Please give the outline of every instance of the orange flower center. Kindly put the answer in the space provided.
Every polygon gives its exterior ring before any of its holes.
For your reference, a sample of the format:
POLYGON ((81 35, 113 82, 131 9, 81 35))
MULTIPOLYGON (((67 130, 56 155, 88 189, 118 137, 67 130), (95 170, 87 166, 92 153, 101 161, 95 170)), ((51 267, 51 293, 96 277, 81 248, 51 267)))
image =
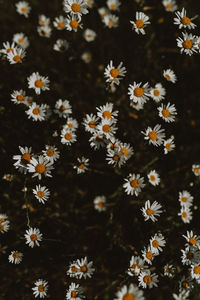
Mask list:
POLYGON ((139 186, 138 182, 139 181, 135 179, 130 182, 131 187, 136 188, 139 186))
POLYGON ((198 173, 199 169, 198 168, 194 168, 194 172, 197 173, 198 173))
POLYGON ((72 123, 68 123, 68 127, 71 128, 73 127, 72 123))
POLYGON ((156 240, 155 239, 152 243, 152 245, 155 249, 156 248, 159 246, 159 242, 156 240))
POLYGON ((39 113, 39 109, 38 108, 34 108, 32 112, 33 114, 38 115, 39 113))
POLYGON ((12 256, 13 256, 14 259, 19 258, 19 253, 18 252, 14 252, 12 256))
POLYGON ((170 114, 169 110, 167 109, 163 109, 162 111, 162 115, 166 118, 168 118, 170 114))
POLYGON ((44 84, 43 83, 41 80, 36 80, 35 82, 35 86, 38 88, 42 88, 44 84))
POLYGON ((146 211, 146 213, 149 217, 150 216, 155 212, 151 209, 149 207, 146 211))
POLYGON ((118 69, 114 68, 110 70, 110 73, 113 78, 114 78, 118 77, 119 73, 118 69))
POLYGON ((24 14, 27 10, 27 8, 26 7, 22 7, 21 10, 24 14))
POLYGON ((152 252, 147 252, 146 255, 147 259, 152 260, 153 256, 152 252))
POLYGON ((154 131, 152 131, 148 133, 149 138, 154 141, 157 139, 157 133, 154 131))
POLYGON ((143 20, 140 19, 136 20, 135 24, 136 22, 136 26, 137 28, 141 28, 145 25, 144 24, 143 20))
POLYGON ((21 156, 21 160, 25 161, 26 162, 30 162, 31 157, 30 153, 25 153, 21 156))
POLYGON ((88 125, 89 125, 90 128, 95 128, 96 126, 95 122, 94 121, 90 121, 88 125))
POLYGON ((102 128, 104 132, 108 133, 111 129, 112 128, 108 125, 104 125, 102 128))
POLYGON ((185 49, 191 49, 193 44, 191 41, 192 40, 185 40, 182 44, 185 49))
POLYGON ((71 28, 76 29, 78 28, 79 24, 76 20, 71 20, 70 23, 71 28))
POLYGON ((21 38, 19 38, 18 41, 19 43, 23 43, 24 40, 21 38))
POLYGON ((171 4, 167 4, 166 7, 167 9, 171 9, 172 7, 172 5, 171 4))
POLYGON ((87 271, 87 267, 84 265, 85 266, 81 266, 80 269, 81 271, 85 273, 87 271))
POLYGON ((103 206, 103 202, 100 201, 96 204, 100 207, 102 207, 103 206))
POLYGON ((24 99, 24 95, 20 94, 18 95, 17 95, 16 99, 19 101, 23 101, 24 99))
POLYGON ((38 197, 41 198, 44 196, 44 192, 42 191, 38 191, 37 194, 38 197))
POLYGON ((160 91, 156 89, 154 91, 154 96, 159 96, 160 95, 160 91))
POLYGON ((13 60, 16 62, 21 62, 21 56, 17 55, 13 57, 13 60))
POLYGON ((165 146, 166 149, 169 150, 171 149, 171 144, 169 143, 168 142, 165 146))
POLYGON ((0 218, 0 223, 4 222, 5 220, 5 218, 0 218))
POLYGON ((135 297, 132 293, 128 293, 124 295, 122 300, 135 300, 135 297))
POLYGON ((40 24, 43 25, 45 25, 45 21, 44 20, 40 20, 40 24))
POLYGON ((71 267, 71 271, 75 273, 76 272, 78 271, 77 267, 73 266, 71 267))
POLYGON ((200 266, 198 265, 199 266, 195 266, 194 269, 194 273, 196 274, 200 274, 200 266))
POLYGON ((155 176, 153 175, 151 175, 150 178, 151 181, 155 181, 155 176))
POLYGON ((30 237, 31 241, 36 241, 37 239, 37 235, 36 234, 32 234, 30 237))
POLYGON ((55 153, 53 149, 51 148, 49 148, 46 152, 47 156, 52 157, 54 154, 55 153))
POLYGON ((120 151, 124 156, 127 156, 128 154, 128 150, 125 148, 121 148, 120 151))
POLYGON ((44 164, 39 163, 39 165, 38 163, 36 167, 35 168, 36 172, 40 174, 44 173, 46 170, 46 168, 44 164))
POLYGON ((14 53, 14 52, 13 48, 9 48, 8 50, 7 48, 7 53, 11 53, 10 52, 14 53))
POLYGON ((104 111, 103 113, 103 117, 109 119, 110 119, 112 115, 110 111, 104 111))
POLYGON ((80 164, 78 167, 79 169, 83 169, 84 167, 84 163, 80 164))
POLYGON ((110 7, 111 10, 115 10, 116 9, 116 5, 115 4, 111 4, 110 7))
POLYGON ((73 3, 71 7, 72 11, 75 13, 76 13, 80 12, 81 8, 79 4, 75 3, 73 3))
POLYGON ((137 97, 142 97, 143 93, 144 93, 142 88, 139 88, 137 86, 134 90, 134 95, 137 97))
POLYGON ((168 75, 170 74, 166 74, 165 77, 168 81, 169 80, 172 78, 168 75))
POLYGON ((183 202, 187 202, 187 197, 182 197, 181 200, 183 202))
POLYGON ((118 155, 114 155, 113 158, 114 161, 118 162, 119 160, 120 159, 118 155))
POLYGON ((189 239, 189 243, 193 245, 196 245, 196 239, 192 237, 189 239))
POLYGON ((72 298, 76 298, 77 297, 77 293, 74 289, 72 292, 71 290, 71 296, 72 298))
POLYGON ((72 136, 70 133, 66 133, 64 136, 66 140, 71 140, 72 136))
POLYGON ((112 27, 114 25, 114 21, 110 20, 109 19, 108 25, 110 25, 112 27))
POLYGON ((65 26, 64 22, 58 22, 58 28, 62 28, 61 29, 65 27, 65 26))
POLYGON ((61 112, 62 110, 62 112, 66 110, 66 107, 62 105, 59 109, 61 112))
POLYGON ((187 25, 191 23, 191 20, 187 17, 183 17, 181 21, 183 25, 187 25))
POLYGON ((147 284, 151 283, 152 280, 150 275, 146 275, 145 277, 144 275, 143 281, 147 284))
POLYGON ((183 218, 186 218, 187 217, 187 213, 185 212, 183 212, 182 215, 183 218))
POLYGON ((43 285, 39 285, 38 288, 39 293, 40 292, 44 292, 44 286, 43 285))

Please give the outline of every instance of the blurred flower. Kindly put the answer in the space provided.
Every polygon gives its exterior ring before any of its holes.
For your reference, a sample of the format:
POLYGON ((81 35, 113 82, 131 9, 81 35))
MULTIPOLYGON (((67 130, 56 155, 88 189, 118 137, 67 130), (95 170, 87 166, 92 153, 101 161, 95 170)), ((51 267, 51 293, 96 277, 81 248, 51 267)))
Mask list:
POLYGON ((94 208, 100 212, 105 211, 106 209, 106 197, 104 196, 96 196, 93 202, 94 204, 94 208))
POLYGON ((159 175, 155 170, 151 170, 147 175, 148 178, 150 183, 154 186, 159 185, 160 181, 160 179, 159 175))
POLYGON ((86 63, 90 63, 92 59, 92 54, 88 51, 87 51, 83 52, 83 54, 81 55, 81 59, 86 63))
POLYGON ((107 0, 107 2, 106 3, 109 9, 109 10, 114 11, 118 11, 119 9, 120 4, 121 6, 121 2, 118 0, 107 0))
POLYGON ((24 49, 28 48, 29 46, 29 41, 27 35, 26 37, 24 33, 17 33, 13 35, 13 42, 14 42, 19 46, 24 49))
POLYGON ((60 117, 67 118, 72 112, 71 106, 68 100, 64 100, 60 99, 56 101, 54 112, 60 117))
POLYGON ((116 298, 113 300, 143 300, 145 299, 143 293, 143 291, 138 288, 135 284, 130 284, 129 286, 125 285, 116 293, 116 298))
POLYGON ((184 208, 182 205, 181 210, 178 214, 180 216, 181 216, 183 222, 186 223, 190 223, 190 222, 192 219, 192 210, 191 212, 190 208, 184 206, 184 208))
POLYGON ((179 192, 179 201, 182 207, 186 207, 190 208, 188 207, 192 206, 194 197, 187 191, 185 190, 181 192, 179 192))
POLYGON ((59 30, 61 30, 65 29, 66 19, 66 18, 61 15, 58 17, 57 16, 53 22, 54 27, 59 30))
POLYGON ((69 44, 67 40, 60 39, 59 38, 53 46, 53 49, 56 51, 62 52, 66 51, 69 47, 69 44))
POLYGON ((164 276, 166 276, 170 278, 173 278, 175 273, 175 267, 173 265, 167 264, 164 266, 164 276))
POLYGON ((165 98, 166 92, 165 87, 164 89, 161 83, 157 83, 154 88, 151 88, 149 92, 153 100, 158 103, 159 102, 165 98))
POLYGON ((50 26, 46 25, 44 26, 38 26, 37 29, 39 35, 43 37, 49 38, 51 36, 52 30, 50 26))
POLYGON ((171 12, 173 12, 178 9, 177 8, 176 1, 175 0, 162 0, 162 3, 165 8, 166 11, 171 12))
POLYGON ((38 16, 40 17, 37 19, 39 19, 38 22, 40 26, 49 26, 50 22, 50 18, 48 18, 44 15, 43 14, 38 16))
POLYGON ((23 15, 27 18, 28 18, 31 8, 29 5, 29 3, 25 1, 20 1, 15 4, 16 6, 17 12, 22 15, 23 15))
POLYGON ((193 164, 192 167, 192 172, 193 172, 195 176, 200 176, 200 165, 198 164, 193 164))
POLYGON ((105 15, 102 19, 103 23, 107 26, 105 27, 112 28, 118 27, 119 23, 119 17, 113 14, 107 14, 109 15, 105 15))
POLYGON ((163 71, 163 75, 165 78, 166 79, 171 82, 174 83, 177 81, 177 78, 173 70, 169 69, 163 71))
POLYGON ((96 36, 96 32, 92 30, 87 28, 85 31, 84 30, 83 36, 87 42, 90 42, 95 40, 96 36))

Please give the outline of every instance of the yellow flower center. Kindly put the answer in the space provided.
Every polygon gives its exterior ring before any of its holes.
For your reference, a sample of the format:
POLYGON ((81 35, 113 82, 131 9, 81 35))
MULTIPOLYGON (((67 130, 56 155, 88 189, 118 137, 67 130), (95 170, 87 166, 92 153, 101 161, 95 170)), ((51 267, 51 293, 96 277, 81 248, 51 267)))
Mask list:
POLYGON ((112 115, 110 111, 104 111, 103 114, 103 118, 105 118, 110 119, 112 115))
POLYGON ((103 125, 103 127, 102 128, 104 132, 108 133, 111 129, 112 128, 108 125, 103 125))
POLYGON ((135 24, 136 22, 136 27, 140 29, 141 28, 145 25, 144 24, 143 20, 140 19, 136 20, 135 24))
POLYGON ((150 216, 155 212, 151 209, 149 207, 146 211, 146 213, 149 217, 150 216))
POLYGON ((200 266, 198 265, 199 266, 195 266, 194 269, 194 273, 196 274, 200 274, 200 266))
POLYGON ((187 202, 187 197, 182 197, 181 200, 183 202, 187 202))
POLYGON ((96 126, 95 122, 94 121, 90 121, 88 125, 89 125, 90 128, 95 128, 96 126))
POLYGON ((114 21, 110 20, 109 19, 108 25, 112 27, 114 25, 114 21))
POLYGON ((53 149, 51 148, 49 148, 46 152, 47 156, 52 157, 54 154, 55 153, 53 149))
POLYGON ((147 252, 146 255, 147 259, 152 260, 153 256, 152 252, 147 252))
POLYGON ((38 108, 34 108, 32 112, 33 114, 38 115, 39 113, 39 109, 38 108))
POLYGON ((44 192, 42 191, 38 191, 37 194, 38 197, 41 198, 44 196, 44 192))
POLYGON ((170 3, 166 5, 166 9, 169 9, 169 11, 172 7, 172 3, 171 5, 170 3))
POLYGON ((19 258, 19 253, 18 252, 14 252, 12 256, 13 256, 14 259, 19 258))
POLYGON ((83 169, 84 167, 84 163, 80 164, 78 167, 79 169, 83 169))
POLYGON ((150 178, 151 181, 155 181, 155 176, 153 175, 151 175, 150 178))
POLYGON ((21 10, 24 14, 27 10, 27 8, 26 7, 22 7, 21 10))
POLYGON ((156 248, 159 246, 159 242, 156 240, 155 239, 152 243, 152 245, 155 249, 156 248))
POLYGON ((183 17, 181 21, 183 25, 187 25, 191 23, 191 20, 187 17, 183 17))
POLYGON ((4 225, 1 224, 0 227, 0 231, 3 231, 4 229, 4 225))
POLYGON ((187 213, 185 211, 182 213, 182 217, 185 218, 187 217, 187 213))
POLYGON ((185 49, 191 49, 193 44, 191 41, 192 40, 185 40, 182 44, 185 49))
POLYGON ((0 218, 0 223, 3 223, 5 220, 5 218, 0 218))
POLYGON ((45 25, 45 21, 44 20, 40 20, 40 24, 43 25, 45 25))
POLYGON ((71 269, 72 272, 76 273, 78 270, 76 266, 72 266, 71 269))
POLYGON ((80 12, 81 8, 81 6, 79 4, 75 3, 73 3, 71 7, 72 11, 75 13, 76 13, 80 12))
POLYGON ((13 48, 9 48, 8 50, 7 48, 7 53, 11 53, 10 52, 14 53, 14 52, 13 48))
POLYGON ((115 10, 116 9, 116 5, 115 4, 111 4, 110 7, 111 10, 115 10))
POLYGON ((100 201, 96 204, 100 207, 102 207, 103 206, 103 202, 100 201))
POLYGON ((198 173, 199 169, 200 168, 194 168, 194 172, 197 173, 198 173))
POLYGON ((160 95, 160 91, 157 89, 155 89, 154 92, 154 96, 159 96, 160 95))
POLYGON ((169 150, 171 149, 171 144, 169 143, 168 142, 165 146, 166 149, 169 150))
POLYGON ((71 140, 72 136, 70 133, 66 133, 64 136, 66 140, 71 140))
POLYGON ((70 23, 71 28, 76 29, 77 29, 79 25, 78 21, 74 20, 71 20, 70 23))
POLYGON ((62 29, 62 28, 66 27, 65 26, 64 22, 58 22, 58 28, 62 29))
POLYGON ((143 281, 147 284, 151 283, 152 280, 150 275, 145 275, 143 279, 143 281))
POLYGON ((19 43, 23 43, 24 40, 21 38, 19 38, 18 41, 19 43))
POLYGON ((32 234, 30 237, 31 241, 36 241, 37 239, 37 235, 36 234, 32 234))
POLYGON ((110 70, 110 73, 113 78, 114 78, 118 77, 119 73, 118 69, 114 68, 110 70))
POLYGON ((44 164, 38 163, 40 164, 37 164, 36 168, 35 166, 35 171, 40 174, 44 173, 46 170, 46 168, 44 164))
POLYGON ((39 293, 40 292, 44 292, 44 286, 43 285, 39 285, 38 288, 39 293))
POLYGON ((162 111, 162 115, 166 118, 168 118, 170 114, 169 110, 167 109, 163 109, 162 111))
POLYGON ((121 148, 120 151, 124 156, 124 157, 128 155, 128 150, 125 148, 121 148))
POLYGON ((30 153, 25 153, 21 156, 21 160, 25 161, 26 163, 29 162, 30 162, 31 157, 30 153))
POLYGON ((35 86, 38 88, 42 88, 44 84, 43 83, 41 80, 36 80, 35 82, 35 86))
POLYGON ((196 239, 192 237, 189 239, 189 243, 192 245, 196 245, 196 239))
POLYGON ((20 94, 18 95, 17 95, 16 99, 19 101, 23 101, 24 99, 24 95, 20 94))
POLYGON ((21 62, 21 56, 17 55, 13 57, 13 60, 16 62, 21 62))
POLYGON ((80 267, 80 270, 85 273, 87 270, 87 266, 84 265, 80 267))
POLYGON ((144 93, 142 88, 139 88, 137 86, 134 90, 134 95, 137 97, 142 97, 143 93, 144 93))
POLYGON ((71 291, 71 296, 72 298, 76 298, 77 296, 77 292, 74 290, 71 291))
POLYGON ((157 133, 154 131, 152 131, 148 133, 149 138, 154 141, 157 139, 157 133))
POLYGON ((122 300, 135 300, 135 297, 132 293, 128 293, 124 295, 122 300))
POLYGON ((136 188, 139 186, 138 180, 135 179, 130 182, 131 187, 136 188))
POLYGON ((169 74, 166 74, 165 77, 167 80, 170 80, 171 78, 169 74))
POLYGON ((118 162, 119 160, 120 159, 118 155, 114 155, 113 158, 114 161, 118 162))

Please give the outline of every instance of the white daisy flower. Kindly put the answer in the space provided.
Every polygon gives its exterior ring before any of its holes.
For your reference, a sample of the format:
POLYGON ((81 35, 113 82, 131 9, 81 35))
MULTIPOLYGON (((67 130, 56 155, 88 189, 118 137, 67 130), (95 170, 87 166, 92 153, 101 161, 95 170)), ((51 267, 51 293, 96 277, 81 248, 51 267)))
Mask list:
POLYGON ((200 279, 200 264, 198 263, 199 264, 191 265, 191 266, 190 272, 192 273, 190 273, 192 278, 198 280, 200 279))
POLYGON ((94 203, 94 207, 97 211, 101 212, 106 210, 106 197, 104 196, 96 196, 93 202, 94 203))
POLYGON ((142 256, 145 262, 151 265, 152 265, 152 261, 155 259, 153 258, 159 254, 154 252, 153 252, 151 247, 149 245, 148 248, 143 248, 145 249, 140 252, 142 252, 142 256))
POLYGON ((186 207, 190 208, 188 207, 192 206, 194 197, 187 191, 185 190, 181 192, 179 192, 179 201, 181 205, 182 206, 186 207))
POLYGON ((8 231, 10 227, 10 223, 7 219, 6 221, 0 223, 0 231, 2 234, 8 231))
POLYGON ((98 12, 102 19, 106 16, 110 14, 108 9, 105 7, 100 7, 102 8, 98 8, 98 12))
POLYGON ((66 295, 66 299, 69 300, 80 300, 85 298, 85 296, 83 294, 83 290, 81 286, 79 284, 71 283, 67 291, 66 295))
POLYGON ((43 154, 45 158, 53 163, 58 159, 59 159, 60 155, 59 155, 60 153, 55 146, 53 146, 45 145, 45 150, 42 151, 43 154))
POLYGON ((50 38, 48 37, 50 37, 52 32, 52 28, 51 27, 46 25, 47 26, 38 26, 37 29, 38 34, 42 37, 50 38))
POLYGON ((118 166, 120 168, 125 162, 126 164, 126 160, 123 155, 119 150, 120 149, 116 149, 112 150, 110 148, 107 152, 107 156, 106 159, 108 162, 108 164, 114 165, 114 167, 118 166))
POLYGON ((17 169, 19 169, 19 171, 25 174, 27 173, 27 166, 30 162, 33 154, 30 152, 32 152, 32 148, 24 147, 24 148, 20 146, 19 145, 19 149, 21 153, 20 155, 15 155, 14 154, 13 159, 17 161, 14 163, 14 167, 17 169))
POLYGON ((90 114, 86 114, 85 118, 83 120, 82 124, 84 125, 85 129, 85 131, 87 131, 91 133, 95 133, 96 131, 96 127, 98 123, 99 118, 96 115, 92 114, 88 115, 90 114))
POLYGON ((157 124, 153 129, 150 127, 147 128, 145 132, 141 131, 143 132, 141 133, 145 135, 144 139, 147 140, 149 140, 149 144, 153 144, 155 146, 161 146, 159 145, 163 144, 165 136, 164 129, 161 129, 161 125, 159 124, 157 124))
POLYGON ((93 263, 92 261, 88 262, 87 257, 83 258, 79 259, 81 260, 78 259, 77 261, 77 265, 79 269, 79 279, 81 279, 83 277, 85 279, 89 277, 90 278, 91 278, 95 270, 93 267, 93 263))
POLYGON ((114 119, 110 119, 104 118, 106 119, 102 119, 101 123, 97 125, 97 130, 99 134, 99 135, 103 135, 108 139, 114 136, 118 128, 115 125, 115 121, 112 120, 114 119))
POLYGON ((116 298, 113 300, 142 300, 146 299, 144 297, 143 291, 139 289, 136 285, 132 284, 131 284, 128 286, 124 285, 116 294, 116 298))
POLYGON ((118 115, 118 111, 113 111, 113 103, 107 103, 104 105, 96 108, 97 110, 97 116, 101 118, 102 119, 110 119, 114 120, 118 115))
POLYGON ((183 38, 179 37, 176 39, 178 48, 182 48, 180 50, 181 53, 185 53, 191 56, 194 52, 198 52, 197 51, 195 44, 196 46, 196 36, 194 35, 182 32, 183 38))
POLYGON ((43 104, 39 105, 37 103, 33 102, 30 106, 29 104, 28 110, 24 112, 28 115, 29 120, 30 118, 34 121, 44 121, 46 118, 46 105, 43 104))
POLYGON ((183 290, 185 291, 189 291, 189 292, 194 288, 194 284, 193 284, 194 282, 191 277, 187 277, 183 276, 179 282, 179 291, 183 290))
POLYGON ((159 102, 165 98, 166 92, 165 87, 164 89, 161 83, 157 83, 154 88, 151 88, 149 92, 151 97, 154 101, 158 103, 159 102))
POLYGON ((50 195, 50 191, 45 187, 47 186, 42 186, 39 184, 40 185, 36 185, 35 189, 32 189, 33 193, 40 203, 45 204, 45 200, 46 201, 48 200, 50 195))
POLYGON ((81 21, 82 14, 87 14, 89 12, 87 8, 88 8, 87 4, 86 4, 85 0, 64 0, 64 10, 66 13, 70 13, 72 17, 77 16, 81 21))
POLYGON ((14 53, 14 49, 18 47, 17 46, 14 41, 13 43, 12 41, 12 45, 10 42, 4 42, 3 45, 4 48, 0 50, 0 53, 4 55, 4 58, 6 58, 8 53, 12 52, 13 53, 14 53))
POLYGON ((193 172, 195 176, 200 176, 200 165, 198 164, 193 164, 192 167, 192 172, 193 172))
POLYGON ((119 152, 121 152, 123 156, 123 158, 127 161, 134 153, 133 148, 129 145, 131 144, 125 143, 121 143, 120 141, 119 146, 119 152))
POLYGON ((139 83, 133 82, 133 85, 129 84, 128 93, 129 96, 132 101, 142 105, 147 102, 148 99, 149 101, 149 85, 148 83, 142 84, 142 82, 139 83))
POLYGON ((111 138, 109 139, 111 140, 107 140, 108 143, 106 147, 108 151, 109 150, 116 150, 118 149, 119 151, 119 146, 121 142, 117 138, 113 137, 111 138))
POLYGON ((69 267, 67 271, 66 270, 67 275, 71 277, 76 278, 78 279, 80 274, 79 266, 77 266, 77 261, 73 261, 73 262, 69 264, 69 267))
POLYGON ((73 168, 77 170, 77 174, 85 173, 88 169, 89 163, 89 159, 87 159, 84 157, 80 158, 77 158, 78 164, 79 165, 75 165, 73 168))
POLYGON ((19 264, 22 260, 23 254, 21 252, 17 251, 11 251, 11 253, 8 258, 8 259, 10 263, 19 264))
POLYGON ((158 280, 158 274, 157 276, 154 272, 153 274, 148 270, 140 272, 140 274, 138 278, 139 284, 139 286, 142 286, 144 288, 153 288, 154 286, 157 287, 158 285, 157 286, 158 280))
POLYGON ((24 235, 26 239, 26 244, 28 244, 28 246, 33 248, 35 245, 40 246, 39 242, 43 241, 42 240, 42 236, 43 236, 39 229, 37 228, 31 228, 27 230, 26 229, 26 234, 24 235))
POLYGON ((101 147, 105 147, 105 138, 104 136, 99 134, 100 133, 94 133, 90 139, 89 140, 89 141, 91 148, 94 148, 94 150, 97 150, 101 148, 101 147))
POLYGON ((190 29, 194 29, 196 26, 192 21, 193 18, 190 18, 186 16, 186 12, 185 8, 182 8, 182 11, 176 11, 175 13, 177 17, 178 18, 174 18, 174 24, 179 26, 179 29, 186 28, 190 29))
POLYGON ((176 270, 174 266, 169 264, 166 264, 163 269, 164 269, 164 276, 166 276, 170 278, 173 278, 175 273, 175 269, 176 270))
POLYGON ((180 216, 181 216, 183 222, 186 223, 190 223, 190 221, 191 221, 193 217, 192 216, 192 210, 191 212, 190 208, 183 206, 182 205, 181 210, 178 214, 180 216))
POLYGON ((49 26, 50 24, 50 18, 46 17, 43 13, 42 15, 39 15, 38 22, 40 26, 49 26))
POLYGON ((174 72, 173 70, 169 69, 163 71, 163 75, 165 78, 167 80, 173 83, 175 83, 177 81, 177 77, 174 72))
POLYGON ((81 58, 85 63, 90 63, 92 60, 92 56, 91 52, 87 51, 86 51, 82 53, 81 58))
POLYGON ((187 233, 186 233, 187 235, 181 235, 186 239, 187 243, 185 244, 186 248, 194 247, 198 247, 196 248, 200 249, 200 236, 195 235, 191 229, 191 231, 187 231, 187 233))
POLYGON ((66 51, 69 47, 69 44, 67 40, 59 39, 57 39, 55 45, 54 43, 53 48, 55 51, 62 52, 66 51))
POLYGON ((26 92, 23 90, 14 90, 11 95, 11 101, 15 103, 15 104, 19 104, 24 103, 26 95, 26 92))
POLYGON ((61 143, 63 144, 70 145, 75 142, 77 141, 76 135, 75 132, 68 129, 64 129, 66 128, 62 129, 61 133, 60 137, 61 135, 61 143))
POLYGON ((119 11, 119 7, 121 4, 122 3, 118 0, 107 0, 107 2, 106 3, 110 11, 119 11))
POLYGON ((200 54, 200 36, 196 36, 195 47, 197 49, 197 53, 198 51, 200 54))
POLYGON ((39 95, 41 92, 42 91, 49 90, 49 81, 48 77, 41 76, 38 72, 35 72, 31 74, 30 77, 27 78, 28 82, 28 87, 31 88, 35 89, 35 93, 39 95))
POLYGON ((33 292, 33 294, 35 297, 35 298, 39 296, 41 298, 45 298, 47 295, 48 286, 48 282, 46 280, 40 279, 35 282, 35 287, 32 288, 33 292))
POLYGON ((160 181, 160 179, 159 175, 155 170, 151 170, 147 175, 148 178, 150 183, 154 186, 159 185, 160 181))
POLYGON ((23 103, 27 106, 30 106, 33 102, 33 97, 29 96, 26 96, 23 103))
POLYGON ((19 14, 23 15, 27 18, 28 18, 31 8, 29 5, 29 3, 25 1, 20 1, 15 4, 16 5, 16 9, 19 14))
POLYGON ((136 12, 136 20, 134 21, 130 21, 130 22, 133 26, 132 30, 133 29, 138 34, 140 33, 144 35, 145 34, 145 30, 143 29, 147 26, 146 25, 150 24, 149 17, 145 14, 142 12, 136 12))
POLYGON ((163 144, 164 148, 164 154, 168 154, 166 153, 173 151, 175 147, 174 140, 173 138, 168 138, 170 139, 165 140, 163 144))
POLYGON ((91 42, 95 40, 96 36, 96 32, 93 30, 87 28, 84 32, 83 35, 84 39, 88 42, 91 42))
POLYGON ((9 60, 10 64, 22 63, 23 58, 25 57, 26 53, 24 49, 20 47, 21 48, 14 48, 12 52, 11 50, 8 54, 7 52, 7 59, 9 60))
POLYGON ((8 216, 5 214, 0 214, 0 224, 6 222, 4 221, 8 221, 8 216))
POLYGON ((102 20, 106 27, 110 28, 114 28, 119 26, 119 17, 113 14, 107 14, 109 15, 105 15, 102 20))
POLYGON ((162 248, 165 246, 166 242, 163 235, 159 233, 160 234, 155 234, 150 240, 150 244, 152 252, 156 254, 160 254, 158 253, 164 250, 162 248))
POLYGON ((68 117, 66 121, 66 124, 63 125, 63 129, 74 131, 76 131, 77 127, 78 129, 78 124, 77 120, 70 117, 68 117))
POLYGON ((130 276, 135 276, 133 275, 137 276, 139 275, 141 271, 147 268, 144 264, 145 263, 143 259, 141 257, 137 256, 132 256, 130 260, 129 266, 128 273, 130 276))
POLYGON ((52 162, 46 159, 44 156, 40 155, 39 155, 37 159, 35 158, 31 158, 30 162, 31 163, 27 165, 28 171, 28 172, 33 173, 32 177, 36 177, 37 176, 40 181, 43 175, 48 177, 52 177, 51 172, 52 169, 54 169, 53 165, 52 167, 52 162))
POLYGON ((162 3, 165 8, 166 11, 171 12, 173 12, 178 9, 177 8, 176 1, 175 0, 163 0, 162 3))
POLYGON ((174 293, 172 295, 175 300, 189 300, 189 297, 188 299, 190 292, 191 291, 188 291, 182 290, 178 295, 174 293))
POLYGON ((67 118, 72 112, 71 106, 68 100, 64 100, 60 99, 56 101, 54 113, 55 112, 60 118, 64 117, 62 118, 67 118))
POLYGON ((57 16, 53 22, 54 27, 59 30, 61 30, 65 29, 66 19, 66 18, 61 15, 58 17, 57 16))
POLYGON ((24 33, 17 33, 13 35, 13 41, 19 46, 24 49, 28 48, 29 46, 29 41, 27 35, 26 37, 24 33))
POLYGON ((120 80, 125 76, 126 72, 127 72, 125 67, 122 67, 123 63, 124 62, 120 62, 116 69, 114 65, 112 59, 105 69, 104 73, 104 77, 107 78, 106 81, 107 82, 108 82, 112 85, 117 84, 115 85, 119 85, 120 84, 120 80))
POLYGON ((72 31, 72 30, 76 32, 77 32, 78 28, 82 28, 83 26, 81 22, 81 21, 78 16, 69 16, 68 18, 67 16, 66 23, 66 28, 68 31, 72 31))
POLYGON ((129 195, 129 194, 138 196, 142 189, 145 185, 143 182, 144 182, 144 178, 139 176, 141 175, 139 174, 132 174, 130 173, 128 177, 129 178, 125 178, 125 183, 123 185, 124 188, 126 193, 129 195))
POLYGON ((200 259, 200 251, 196 248, 192 247, 188 247, 188 248, 183 250, 181 249, 182 254, 181 259, 183 265, 189 265, 193 264, 194 265, 199 263, 200 259))
POLYGON ((155 201, 151 204, 149 200, 148 200, 145 202, 145 206, 141 208, 141 210, 143 214, 145 221, 149 220, 150 218, 153 222, 157 221, 157 215, 159 218, 160 214, 164 211, 161 210, 162 206, 156 201, 155 201))

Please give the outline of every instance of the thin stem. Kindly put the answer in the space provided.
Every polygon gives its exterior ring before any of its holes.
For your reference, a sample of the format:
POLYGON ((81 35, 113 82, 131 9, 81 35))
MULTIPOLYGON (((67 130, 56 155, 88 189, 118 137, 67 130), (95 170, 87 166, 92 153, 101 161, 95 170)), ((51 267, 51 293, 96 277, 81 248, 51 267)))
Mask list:
POLYGON ((30 229, 31 228, 30 225, 30 219, 29 215, 28 206, 29 205, 28 202, 27 193, 27 189, 26 185, 27 179, 25 179, 23 191, 24 193, 24 198, 26 207, 26 211, 27 225, 30 229))

